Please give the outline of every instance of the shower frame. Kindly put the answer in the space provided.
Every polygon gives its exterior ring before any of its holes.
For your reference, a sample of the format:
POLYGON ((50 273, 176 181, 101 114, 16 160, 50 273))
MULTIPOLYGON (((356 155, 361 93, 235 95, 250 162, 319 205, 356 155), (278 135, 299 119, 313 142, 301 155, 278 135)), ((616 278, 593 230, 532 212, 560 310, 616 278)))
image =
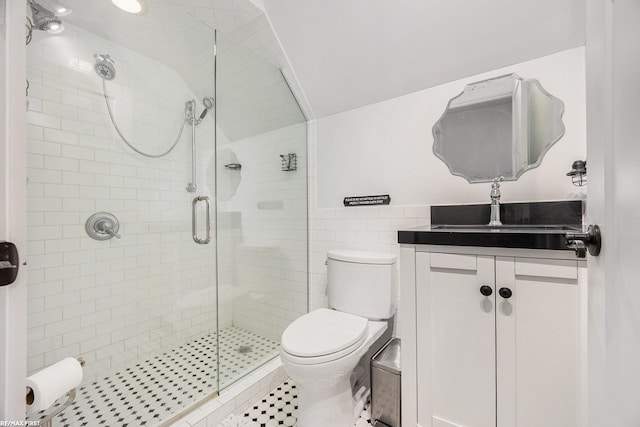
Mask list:
MULTIPOLYGON (((241 379, 243 377, 238 377, 222 386, 221 385, 222 370, 225 368, 221 365, 220 354, 220 347, 221 343, 220 332, 220 319, 222 308, 221 309, 222 298, 220 286, 221 277, 220 266, 223 261, 220 257, 222 253, 218 250, 221 241, 219 224, 223 221, 219 207, 218 198, 214 196, 213 201, 213 209, 215 209, 215 222, 216 226, 213 229, 213 241, 215 244, 215 264, 213 267, 213 276, 215 281, 215 285, 212 289, 215 294, 215 331, 216 349, 215 362, 217 375, 216 382, 217 383, 216 390, 200 400, 191 403, 191 406, 184 408, 184 410, 176 414, 163 424, 163 425, 181 417, 186 413, 190 412, 201 404, 214 398, 218 395, 220 390, 233 384, 241 379)), ((74 257, 76 256, 82 259, 83 255, 88 257, 91 253, 100 254, 107 253, 109 249, 114 249, 119 250, 117 245, 127 240, 132 238, 132 232, 136 229, 132 226, 131 217, 126 215, 119 216, 122 220, 123 228, 119 231, 122 235, 122 240, 118 242, 114 239, 108 242, 91 242, 89 246, 85 242, 85 236, 81 235, 74 235, 73 240, 74 238, 77 242, 79 250, 81 245, 83 245, 82 249, 75 252, 68 251, 62 252, 57 252, 61 258, 63 256, 69 258, 69 261, 74 261, 74 257), (104 246, 95 246, 99 244, 106 245, 104 246)), ((125 170, 128 166, 125 162, 130 160, 135 164, 139 163, 140 160, 134 155, 126 150, 128 149, 122 146, 118 140, 112 139, 109 149, 114 149, 115 154, 103 152, 99 156, 109 155, 108 157, 113 159, 110 164, 111 169, 125 170)), ((61 287, 69 282, 71 291, 69 291, 69 295, 61 294, 61 298, 69 297, 65 299, 74 302, 75 295, 80 295, 81 292, 84 297, 85 290, 88 296, 89 293, 89 289, 83 288, 82 280, 76 280, 74 276, 69 278, 65 277, 60 278, 61 287)), ((214 162, 213 186, 216 196, 219 188, 219 183, 218 179, 221 173, 230 172, 235 174, 244 173, 246 168, 250 174, 251 168, 247 167, 240 172, 240 168, 235 169, 230 171, 216 162, 214 162)), ((218 101, 218 64, 217 49, 214 49, 213 56, 213 96, 216 101, 216 107, 219 106, 218 101)), ((304 297, 299 297, 300 302, 298 307, 300 312, 306 312, 308 308, 307 288, 308 284, 308 270, 304 269, 304 274, 305 288, 299 291, 304 292, 304 297)), ((298 221, 304 223, 306 241, 304 251, 305 253, 303 262, 305 265, 305 269, 308 262, 308 233, 306 207, 304 209, 304 215, 301 215, 298 221)), ((86 210, 95 211, 98 204, 94 201, 91 208, 80 208, 78 216, 78 224, 70 224, 65 227, 70 229, 73 227, 80 226, 84 227, 84 215, 89 212, 83 212, 86 210)), ((214 150, 218 148, 218 108, 212 108, 210 112, 216 125, 213 135, 213 140, 214 150)), ((192 168, 192 177, 197 177, 195 163, 199 160, 194 149, 191 154, 192 168)), ((39 180, 32 177, 31 186, 35 188, 43 187, 46 185, 50 185, 39 181, 39 180)), ((105 273, 107 273, 115 277, 117 274, 105 270, 104 272, 96 273, 94 280, 98 280, 102 281, 105 273)), ((88 191, 92 181, 78 179, 77 186, 87 186, 84 191, 88 191)), ((279 160, 276 155, 273 159, 269 159, 269 163, 272 163, 274 168, 280 173, 279 168, 279 160)), ((135 254, 146 262, 149 257, 153 255, 153 253, 148 254, 140 250, 140 254, 135 254)), ((90 290, 97 295, 106 287, 101 284, 101 286, 96 286, 90 290)), ((130 303, 129 293, 121 298, 121 304, 125 304, 130 303)), ((56 260, 57 256, 49 256, 49 254, 42 254, 43 258, 48 257, 45 261, 48 263, 52 261, 48 259, 56 260)), ((154 237, 154 234, 146 234, 140 233, 138 238, 141 242, 145 237, 154 237)), ((306 150, 306 139, 308 136, 306 126, 306 122, 304 122, 304 147, 306 150)), ((265 253, 270 250, 257 245, 256 248, 250 250, 263 251, 259 253, 265 253)), ((116 261, 112 254, 108 254, 107 260, 114 259, 114 261, 109 261, 108 264, 116 265, 116 261)), ((305 192, 303 196, 306 204, 306 174, 303 179, 305 179, 303 187, 305 192)), ((146 226, 150 229, 156 227, 162 229, 163 225, 161 224, 156 225, 152 224, 146 226)), ((144 301, 144 306, 152 306, 157 301, 144 301)), ((96 38, 97 37, 90 33, 86 36, 83 32, 83 37, 90 39, 96 38)), ((284 179, 290 180, 295 178, 293 174, 288 174, 284 179)), ((84 341, 79 343, 80 353, 85 352, 82 349, 84 345, 84 341)), ((35 150, 32 154, 35 156, 45 156, 45 154, 34 152, 38 149, 33 149, 35 150)), ((100 362, 96 357, 96 361, 89 358, 88 363, 89 364, 100 362)), ((180 252, 179 247, 176 253, 168 254, 171 256, 179 256, 180 252)), ((29 266, 38 269, 38 262, 34 262, 29 266)), ((41 203, 40 196, 33 196, 36 202, 41 203)), ((38 40, 40 37, 36 35, 36 45, 46 39, 38 40)), ((33 72, 37 71, 45 74, 46 70, 35 69, 31 71, 33 72)), ((133 283, 140 286, 137 280, 129 281, 132 283, 124 283, 130 285, 133 283)), ((62 149, 68 149, 64 142, 60 142, 62 149)), ((217 32, 214 32, 214 40, 217 47, 217 32)), ((114 176, 109 171, 110 175, 106 179, 114 180, 114 176)), ((35 282, 36 288, 40 288, 43 283, 35 282)), ((272 204, 266 203, 261 206, 277 206, 277 204, 272 204)), ((151 182, 155 180, 151 174, 147 179, 151 182)), ((128 251, 128 247, 122 247, 123 254, 128 251)), ((155 273, 158 277, 162 277, 161 268, 159 272, 155 273)), ((96 158, 94 160, 96 164, 104 158, 96 158)), ((106 197, 104 201, 100 201, 101 205, 106 203, 109 201, 106 197)), ((273 352, 270 358, 277 357, 277 352, 273 352)), ((146 216, 144 212, 140 213, 136 211, 136 215, 146 216)), ((162 208, 154 209, 149 209, 149 211, 161 211, 162 208)), ((77 320, 77 325, 81 325, 84 321, 77 320)), ((195 106, 193 106, 192 110, 195 120, 195 106)), ((102 310, 98 304, 96 311, 99 312, 102 310)), ((33 97, 37 97, 38 91, 34 91, 33 97)), ((60 196, 60 202, 62 205, 64 196, 60 196)), ((125 288, 119 283, 119 291, 125 288)), ((195 137, 192 141, 192 149, 195 144, 195 137)), ((148 201, 150 206, 155 205, 152 201, 148 201)), ((70 163, 79 163, 82 161, 70 161, 70 163)), ((160 257, 165 255, 159 254, 157 259, 161 261, 160 257)), ((78 264, 78 272, 83 265, 78 264)), ((168 273, 173 276, 174 272, 169 270, 168 273)), ((136 203, 141 202, 137 197, 135 200, 136 203)), ((118 178, 126 181, 126 175, 124 178, 120 177, 118 178)), ((162 267, 162 265, 156 265, 154 268, 162 267)), ((95 300, 97 301, 101 300, 99 296, 95 300)), ((42 49, 45 51, 51 51, 48 49, 42 49)), ((34 86, 38 89, 38 83, 34 86)), ((192 126, 194 132, 196 126, 192 126)), ((184 193, 184 187, 180 190, 184 193)), ((39 214, 45 215, 45 211, 39 214)), ((157 300, 158 304, 163 301, 157 300)), ((246 376, 250 371, 244 373, 246 376)), ((206 108, 205 113, 210 109, 206 108)), ((193 218, 191 224, 194 225, 193 218)), ((60 225, 61 230, 64 225, 60 225)), ((169 259, 169 255, 164 258, 169 259)), ((115 303, 113 307, 118 307, 115 303)), ((50 189, 54 190, 53 185, 50 189)), ((200 119, 205 118, 202 115, 200 119)), ((265 360, 261 363, 264 363, 268 360, 265 360)), ((42 268, 43 271, 49 266, 45 268, 42 268)), ((196 300, 197 303, 202 301, 196 300)), ((108 309, 113 310, 110 306, 108 309)), ((34 67, 38 67, 37 63, 34 67)), ((36 145, 32 144, 32 148, 36 145)), ((83 89, 85 87, 79 86, 83 89)), ((196 181, 194 178, 192 182, 196 181)), ((246 164, 249 165, 250 161, 246 164)), ((43 260, 39 263, 42 264, 43 260)), ((257 366, 252 369, 258 368, 257 366)), ((35 273, 33 276, 36 277, 35 273)), ((103 111, 103 116, 105 115, 103 111)), ((306 172, 306 167, 304 169, 306 172)), ((149 286, 145 284, 144 286, 149 286)), ((46 356, 50 357, 54 356, 46 356)))

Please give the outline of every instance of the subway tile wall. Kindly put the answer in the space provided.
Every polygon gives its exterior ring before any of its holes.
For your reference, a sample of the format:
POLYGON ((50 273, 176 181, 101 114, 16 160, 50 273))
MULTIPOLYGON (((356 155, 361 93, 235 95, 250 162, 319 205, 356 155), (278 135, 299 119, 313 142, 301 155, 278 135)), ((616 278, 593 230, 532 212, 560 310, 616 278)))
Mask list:
MULTIPOLYGON (((214 124, 209 115, 198 127, 197 193, 186 193, 185 186, 191 179, 190 126, 185 126, 184 133, 174 152, 162 159, 148 159, 134 153, 118 138, 109 119, 102 91, 102 81, 93 71, 93 53, 109 53, 116 62, 117 78, 106 85, 119 127, 136 148, 156 153, 169 147, 178 132, 185 101, 214 93, 195 93, 173 69, 69 25, 63 34, 54 36, 36 32, 28 50, 29 104, 29 369, 31 373, 68 355, 86 358, 85 382, 120 368, 130 362, 181 344, 216 328, 216 297, 219 301, 219 328, 235 325, 277 341, 286 325, 307 311, 307 234, 306 123, 296 124, 230 143, 223 131, 218 132, 219 156, 214 146, 214 124), (218 223, 213 242, 205 247, 194 244, 191 238, 191 199, 196 195, 218 196, 218 223), (120 219, 122 238, 96 242, 85 235, 84 224, 91 213, 109 211, 120 219), (297 171, 281 171, 281 156, 291 153, 297 154, 297 171), (224 163, 242 163, 239 172, 224 168, 224 163), (221 283, 216 291, 216 270, 221 283), (216 161, 218 170, 216 195, 216 161)), ((198 69, 200 91, 207 74, 201 65, 198 69)))
MULTIPOLYGON (((315 199, 317 178, 316 169, 316 123, 312 121, 309 125, 309 193, 314 196, 309 201, 310 260, 309 265, 310 287, 309 285, 310 310, 328 306, 326 290, 327 280, 327 251, 334 249, 344 249, 399 254, 399 246, 397 239, 397 230, 430 224, 430 205, 376 206, 368 206, 329 208, 318 208, 315 199)), ((398 258, 395 268, 394 283, 396 306, 398 308, 400 295, 399 276, 400 263, 398 258)), ((401 324, 396 320, 394 326, 394 336, 401 337, 401 324)), ((364 194, 346 194, 343 196, 364 196, 364 194)))
MULTIPOLYGON (((228 282, 220 281, 221 290, 230 288, 234 291, 232 320, 234 325, 279 342, 281 334, 289 323, 307 311, 307 158, 306 154, 307 134, 306 124, 302 123, 261 135, 234 142, 227 148, 242 166, 239 171, 227 170, 222 166, 219 176, 240 177, 233 189, 233 196, 224 201, 219 201, 218 207, 221 212, 241 212, 241 234, 236 241, 219 247, 221 257, 235 258, 235 277, 230 277, 228 282), (283 172, 280 156, 295 153, 297 157, 297 169, 283 172)), ((221 157, 220 162, 232 157, 221 157)), ((226 304, 222 304, 220 310, 225 310, 226 304)))
POLYGON ((191 240, 191 201, 195 194, 214 196, 215 178, 208 167, 215 157, 213 121, 207 117, 197 129, 199 151, 198 193, 193 194, 184 190, 191 177, 190 126, 185 126, 183 135, 174 152, 161 159, 148 159, 132 152, 116 135, 107 113, 100 79, 93 70, 93 53, 110 53, 117 67, 116 79, 106 83, 117 121, 123 132, 139 149, 157 153, 168 148, 177 136, 186 100, 204 96, 192 92, 173 69, 68 25, 63 34, 53 36, 37 31, 28 49, 28 141, 29 330, 28 365, 30 373, 67 356, 83 356, 87 361, 84 380, 91 381, 98 374, 117 369, 131 361, 179 344, 216 328, 215 281, 215 245, 198 246, 191 240), (121 239, 97 241, 87 237, 83 224, 90 215, 101 211, 111 212, 119 218, 121 239))

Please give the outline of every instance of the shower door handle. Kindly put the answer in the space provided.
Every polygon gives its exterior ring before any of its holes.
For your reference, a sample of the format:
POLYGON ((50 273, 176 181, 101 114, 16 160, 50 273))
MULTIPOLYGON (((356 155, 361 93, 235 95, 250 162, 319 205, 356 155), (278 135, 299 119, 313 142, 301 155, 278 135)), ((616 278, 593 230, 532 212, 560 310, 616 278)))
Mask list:
POLYGON ((210 210, 210 201, 209 197, 205 196, 198 196, 193 199, 192 206, 192 236, 195 243, 200 244, 208 244, 211 239, 211 233, 210 210), (206 205, 206 232, 205 239, 201 239, 198 237, 197 216, 197 206, 200 201, 204 201, 206 205))

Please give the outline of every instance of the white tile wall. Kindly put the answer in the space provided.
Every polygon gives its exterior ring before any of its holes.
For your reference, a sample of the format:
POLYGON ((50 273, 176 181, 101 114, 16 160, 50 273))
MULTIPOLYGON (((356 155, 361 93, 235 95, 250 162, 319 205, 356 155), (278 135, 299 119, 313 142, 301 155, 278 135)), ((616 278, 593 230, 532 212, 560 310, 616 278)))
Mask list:
MULTIPOLYGON (((191 195, 184 188, 191 178, 190 129, 188 125, 175 151, 163 159, 148 159, 134 153, 118 138, 108 117, 100 79, 92 70, 93 53, 108 53, 116 60, 117 78, 107 84, 117 122, 126 136, 140 149, 157 153, 169 147, 178 133, 186 100, 209 94, 193 93, 173 69, 68 25, 66 30, 56 37, 37 31, 28 49, 29 105, 28 117, 29 133, 29 372, 35 371, 65 356, 83 356, 87 361, 85 380, 90 381, 99 373, 115 370, 130 361, 173 346, 216 328, 215 283, 215 245, 199 246, 191 240, 191 195), (97 211, 108 211, 119 217, 121 238, 95 242, 84 231, 85 220, 97 211)), ((198 128, 200 194, 213 196, 214 176, 205 167, 214 157, 214 123, 207 118, 198 128)))
MULTIPOLYGON (((106 85, 119 128, 138 149, 158 153, 168 148, 177 134, 185 100, 214 94, 212 88, 204 93, 193 93, 178 74, 170 68, 70 25, 58 36, 37 33, 29 47, 29 200, 30 274, 29 371, 35 371, 68 355, 86 358, 85 381, 157 351, 166 349, 216 328, 215 245, 199 246, 191 241, 191 200, 194 196, 183 189, 191 177, 190 129, 188 125, 175 151, 163 159, 147 159, 130 151, 116 134, 108 116, 102 92, 102 80, 92 71, 93 53, 109 53, 116 62, 117 78, 106 85), (119 217, 121 238, 95 242, 86 235, 83 222, 97 211, 108 211, 119 217)), ((307 310, 307 234, 306 125, 302 123, 230 143, 221 132, 219 144, 234 151, 243 167, 240 172, 228 171, 219 163, 218 186, 231 186, 234 173, 242 176, 230 200, 220 202, 218 231, 220 327, 235 325, 277 340, 285 326, 307 310), (281 172, 280 154, 297 153, 298 171, 281 172)), ((208 117, 198 128, 198 193, 215 197, 215 156, 213 123, 208 117)))
MULTIPOLYGON (((221 179, 241 176, 231 200, 219 202, 218 209, 224 212, 241 212, 241 232, 235 241, 219 247, 220 256, 234 260, 236 274, 220 285, 231 285, 233 290, 232 319, 234 325, 275 340, 279 340, 281 333, 290 322, 307 311, 307 229, 306 124, 303 123, 232 143, 221 148, 233 152, 242 166, 241 171, 230 171, 219 165, 221 179), (282 172, 280 154, 296 153, 298 157, 297 171, 282 172)), ((227 305, 222 305, 221 312, 228 311, 227 305)))

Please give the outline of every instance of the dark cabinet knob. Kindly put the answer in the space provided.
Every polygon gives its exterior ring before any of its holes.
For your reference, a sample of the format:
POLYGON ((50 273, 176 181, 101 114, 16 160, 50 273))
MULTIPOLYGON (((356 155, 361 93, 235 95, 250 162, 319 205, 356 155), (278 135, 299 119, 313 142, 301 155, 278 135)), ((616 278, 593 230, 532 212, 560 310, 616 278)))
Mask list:
POLYGON ((498 294, 503 298, 507 299, 511 297, 512 295, 512 291, 508 288, 503 288, 500 288, 498 294))
POLYGON ((491 287, 486 285, 484 285, 480 287, 480 293, 484 296, 490 296, 493 292, 491 287))

